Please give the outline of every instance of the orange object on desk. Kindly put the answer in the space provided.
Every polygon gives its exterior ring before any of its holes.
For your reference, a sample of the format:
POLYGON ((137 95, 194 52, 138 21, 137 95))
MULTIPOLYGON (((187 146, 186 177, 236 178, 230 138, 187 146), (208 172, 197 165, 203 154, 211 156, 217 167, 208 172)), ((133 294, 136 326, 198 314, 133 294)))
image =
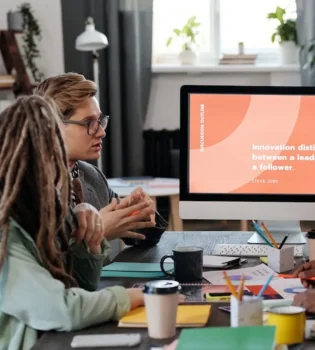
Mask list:
MULTIPOLYGON (((277 278, 278 277, 285 278, 289 279, 287 278, 293 278, 293 275, 289 274, 278 274, 277 278)), ((302 278, 305 280, 310 280, 315 281, 315 277, 310 277, 312 278, 304 278, 306 279, 302 278)))

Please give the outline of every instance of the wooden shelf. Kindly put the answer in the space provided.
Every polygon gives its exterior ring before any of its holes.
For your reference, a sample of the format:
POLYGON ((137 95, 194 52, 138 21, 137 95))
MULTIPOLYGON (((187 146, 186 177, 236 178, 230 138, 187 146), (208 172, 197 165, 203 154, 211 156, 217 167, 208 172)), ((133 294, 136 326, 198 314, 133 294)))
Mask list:
POLYGON ((16 96, 23 94, 32 94, 33 88, 27 73, 22 56, 19 49, 15 36, 15 34, 23 32, 8 30, 0 30, 0 51, 2 55, 4 64, 7 72, 6 78, 0 79, 0 89, 6 89, 11 88, 16 96), (12 75, 14 71, 14 78, 12 75))
POLYGON ((1 90, 6 89, 12 89, 14 86, 15 82, 15 78, 11 75, 0 75, 0 88, 1 90))

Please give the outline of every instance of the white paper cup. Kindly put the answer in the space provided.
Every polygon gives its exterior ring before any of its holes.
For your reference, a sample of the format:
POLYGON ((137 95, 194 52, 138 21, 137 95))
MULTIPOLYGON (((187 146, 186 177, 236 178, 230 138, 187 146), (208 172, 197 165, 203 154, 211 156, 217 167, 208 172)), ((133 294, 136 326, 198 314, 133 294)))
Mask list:
POLYGON ((178 282, 170 280, 161 280, 146 283, 143 291, 144 293, 144 297, 149 337, 156 339, 164 339, 174 337, 176 333, 176 320, 180 286, 178 282))

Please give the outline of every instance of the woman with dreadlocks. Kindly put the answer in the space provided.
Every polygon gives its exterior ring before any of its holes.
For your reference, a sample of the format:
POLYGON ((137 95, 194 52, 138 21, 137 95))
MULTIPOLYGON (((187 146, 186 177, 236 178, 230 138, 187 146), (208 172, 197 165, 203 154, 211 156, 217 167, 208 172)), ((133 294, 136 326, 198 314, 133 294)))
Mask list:
MULTIPOLYGON (((0 350, 8 349, 14 350, 31 348, 37 340, 39 331, 55 330, 60 331, 69 331, 83 328, 112 319, 116 320, 131 309, 143 304, 142 292, 138 289, 126 289, 117 286, 101 290, 93 293, 81 288, 90 272, 90 263, 86 263, 92 253, 88 250, 81 257, 77 242, 70 238, 73 225, 77 224, 77 218, 71 209, 71 181, 68 169, 68 161, 60 127, 58 114, 52 102, 48 102, 40 97, 33 96, 20 99, 0 114, 0 279, 0 350)), ((135 209, 142 209, 141 205, 123 209, 132 213, 135 209)), ((100 259, 103 263, 104 251, 95 255, 95 260, 100 259)), ((104 240, 102 250, 107 250, 107 244, 104 240)))

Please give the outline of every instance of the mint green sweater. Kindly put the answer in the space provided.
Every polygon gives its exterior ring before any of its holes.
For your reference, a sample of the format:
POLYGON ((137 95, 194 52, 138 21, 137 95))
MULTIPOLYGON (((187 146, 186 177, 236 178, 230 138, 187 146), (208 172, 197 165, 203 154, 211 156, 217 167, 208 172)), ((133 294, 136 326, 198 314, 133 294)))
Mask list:
MULTIPOLYGON (((63 283, 53 278, 50 273, 43 265, 37 248, 32 238, 12 219, 10 229, 8 247, 5 261, 0 274, 0 350, 28 350, 37 342, 37 330, 44 331, 54 330, 59 331, 70 331, 80 329, 110 320, 119 320, 130 308, 130 303, 128 295, 125 289, 121 287, 113 287, 94 292, 89 291, 79 288, 72 288, 66 289, 63 283)), ((80 284, 84 284, 89 290, 89 285, 95 285, 94 277, 99 278, 100 273, 99 269, 107 255, 108 245, 103 255, 91 255, 81 248, 73 247, 75 274, 80 284)))

